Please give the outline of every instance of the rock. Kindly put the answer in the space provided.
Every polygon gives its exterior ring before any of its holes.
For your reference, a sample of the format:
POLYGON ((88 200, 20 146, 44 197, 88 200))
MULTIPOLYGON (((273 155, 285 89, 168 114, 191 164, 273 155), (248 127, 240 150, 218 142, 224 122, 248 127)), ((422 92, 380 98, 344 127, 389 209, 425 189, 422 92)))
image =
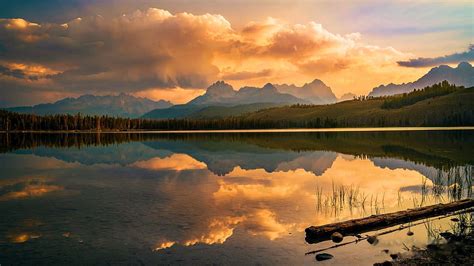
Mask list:
POLYGON ((367 240, 370 244, 375 245, 378 243, 378 240, 376 236, 368 236, 367 240))
POLYGON ((396 260, 398 258, 398 254, 390 254, 390 257, 394 260, 396 260))
POLYGON ((415 234, 411 231, 408 231, 407 234, 408 236, 412 236, 415 234))
POLYGON ((389 252, 389 250, 387 249, 383 249, 385 250, 381 250, 385 253, 388 254, 389 252))
POLYGON ((440 235, 441 236, 445 239, 448 240, 452 238, 453 236, 453 234, 449 232, 444 232, 440 233, 440 235))
POLYGON ((385 261, 382 263, 375 263, 374 266, 389 266, 393 265, 393 263, 389 261, 385 261))
POLYGON ((321 261, 328 260, 333 258, 333 255, 326 253, 319 253, 321 254, 317 254, 315 258, 316 258, 317 261, 321 261))
POLYGON ((363 237, 359 234, 356 234, 355 237, 359 238, 359 239, 363 237))
POLYGON ((457 218, 452 218, 451 221, 455 222, 459 222, 459 219, 457 218))
POLYGON ((331 240, 336 243, 340 243, 343 239, 344 238, 342 234, 338 232, 334 232, 331 236, 331 240))

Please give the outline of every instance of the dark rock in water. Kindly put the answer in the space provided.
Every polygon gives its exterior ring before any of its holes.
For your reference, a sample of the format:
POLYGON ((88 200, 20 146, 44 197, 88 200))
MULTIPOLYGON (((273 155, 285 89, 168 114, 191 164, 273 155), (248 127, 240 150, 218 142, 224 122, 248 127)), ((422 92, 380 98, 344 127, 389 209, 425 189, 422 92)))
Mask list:
POLYGON ((459 222, 459 219, 457 218, 452 218, 451 221, 455 222, 459 222))
POLYGON ((392 266, 393 264, 393 263, 389 261, 385 261, 382 263, 375 263, 374 266, 392 266))
POLYGON ((408 231, 407 234, 408 236, 412 236, 415 234, 411 231, 408 231))
POLYGON ((396 260, 398 258, 398 254, 390 254, 390 257, 394 260, 396 260))
POLYGON ((378 240, 376 236, 369 236, 367 239, 367 240, 370 244, 375 245, 378 243, 378 240))
POLYGON ((317 254, 315 258, 316 258, 317 261, 321 261, 328 260, 333 258, 333 255, 326 253, 319 253, 321 254, 317 254))
POLYGON ((454 235, 452 233, 448 232, 444 232, 440 233, 440 235, 441 236, 445 239, 447 240, 451 239, 454 235))
POLYGON ((344 238, 342 234, 338 232, 334 232, 331 236, 331 240, 336 243, 340 243, 343 239, 344 238))
POLYGON ((428 244, 427 247, 427 249, 432 250, 439 250, 439 246, 435 244, 428 244))

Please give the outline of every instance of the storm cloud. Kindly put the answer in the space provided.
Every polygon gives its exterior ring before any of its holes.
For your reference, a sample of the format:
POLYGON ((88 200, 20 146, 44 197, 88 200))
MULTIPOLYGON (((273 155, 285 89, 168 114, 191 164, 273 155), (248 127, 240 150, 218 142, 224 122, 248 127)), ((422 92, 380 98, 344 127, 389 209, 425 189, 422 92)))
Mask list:
POLYGON ((400 61, 396 62, 401 66, 406 67, 426 67, 435 66, 443 64, 456 64, 465 61, 474 61, 474 45, 471 43, 467 51, 438 57, 430 58, 423 58, 411 59, 407 61, 400 61))
POLYGON ((329 72, 334 73, 349 70, 368 73, 375 71, 380 72, 381 67, 396 66, 395 61, 407 58, 404 54, 390 47, 380 47, 362 43, 359 33, 341 35, 332 33, 313 21, 306 24, 290 24, 271 18, 258 22, 251 22, 240 30, 235 30, 223 16, 210 14, 198 15, 187 13, 172 14, 165 10, 151 8, 117 17, 106 18, 99 15, 75 19, 65 23, 36 23, 21 19, 0 19, 0 89, 2 93, 0 101, 15 104, 26 104, 65 95, 70 96, 87 93, 102 94, 124 92, 159 98, 156 93, 167 89, 177 91, 202 89, 218 79, 227 79, 243 83, 292 82, 284 77, 311 79, 329 72), (38 97, 26 100, 17 96, 27 95, 29 91, 38 97))

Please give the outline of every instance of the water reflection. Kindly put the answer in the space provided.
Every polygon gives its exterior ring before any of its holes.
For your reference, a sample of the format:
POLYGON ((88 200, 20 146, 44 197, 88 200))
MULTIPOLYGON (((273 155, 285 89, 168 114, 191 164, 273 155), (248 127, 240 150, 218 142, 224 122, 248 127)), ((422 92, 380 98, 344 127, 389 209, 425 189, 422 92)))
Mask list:
POLYGON ((61 190, 64 188, 56 185, 50 185, 44 182, 44 180, 38 179, 33 179, 26 182, 18 183, 10 187, 2 187, 2 191, 3 190, 7 191, 0 196, 0 201, 20 199, 27 198, 39 197, 45 194, 61 190))
MULTIPOLYGON (((3 152, 0 156, 0 211, 7 217, 0 222, 0 243, 6 252, 0 255, 0 261, 13 262, 19 259, 27 263, 43 262, 44 254, 53 262, 67 263, 79 254, 95 254, 80 262, 135 263, 223 263, 300 264, 315 259, 303 254, 315 248, 304 242, 304 229, 310 226, 472 196, 472 175, 474 134, 470 132, 444 132, 393 132, 234 134, 173 134, 169 135, 137 134, 41 134, 0 134, 3 152), (39 226, 25 225, 24 220, 42 220, 39 226), (37 253, 24 253, 31 248, 37 253)), ((385 236, 375 249, 362 244, 335 251, 334 264, 350 257, 361 263, 372 263, 386 256, 379 249, 402 250, 403 245, 424 245, 435 238, 437 230, 454 230, 445 219, 430 224, 413 227, 414 237, 407 237, 405 232, 385 236)))

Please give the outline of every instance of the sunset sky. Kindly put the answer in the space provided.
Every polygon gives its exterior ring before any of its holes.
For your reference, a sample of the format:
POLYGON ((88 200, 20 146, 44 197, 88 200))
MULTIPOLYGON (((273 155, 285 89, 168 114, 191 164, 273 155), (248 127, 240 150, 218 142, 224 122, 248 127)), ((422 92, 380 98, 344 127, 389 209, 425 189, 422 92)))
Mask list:
POLYGON ((345 93, 366 94, 374 87, 381 84, 409 82, 417 79, 434 66, 441 64, 455 65, 462 61, 474 62, 474 3, 470 1, 312 1, 282 0, 278 1, 238 0, 189 1, 181 0, 158 1, 146 0, 127 1, 123 0, 45 0, 41 1, 27 0, 10 1, 0 0, 0 107, 36 104, 84 94, 115 94, 123 92, 158 100, 165 99, 177 103, 183 103, 203 93, 205 88, 217 80, 225 80, 237 89, 244 85, 261 86, 268 82, 303 84, 317 78, 325 82, 338 97, 345 93))

